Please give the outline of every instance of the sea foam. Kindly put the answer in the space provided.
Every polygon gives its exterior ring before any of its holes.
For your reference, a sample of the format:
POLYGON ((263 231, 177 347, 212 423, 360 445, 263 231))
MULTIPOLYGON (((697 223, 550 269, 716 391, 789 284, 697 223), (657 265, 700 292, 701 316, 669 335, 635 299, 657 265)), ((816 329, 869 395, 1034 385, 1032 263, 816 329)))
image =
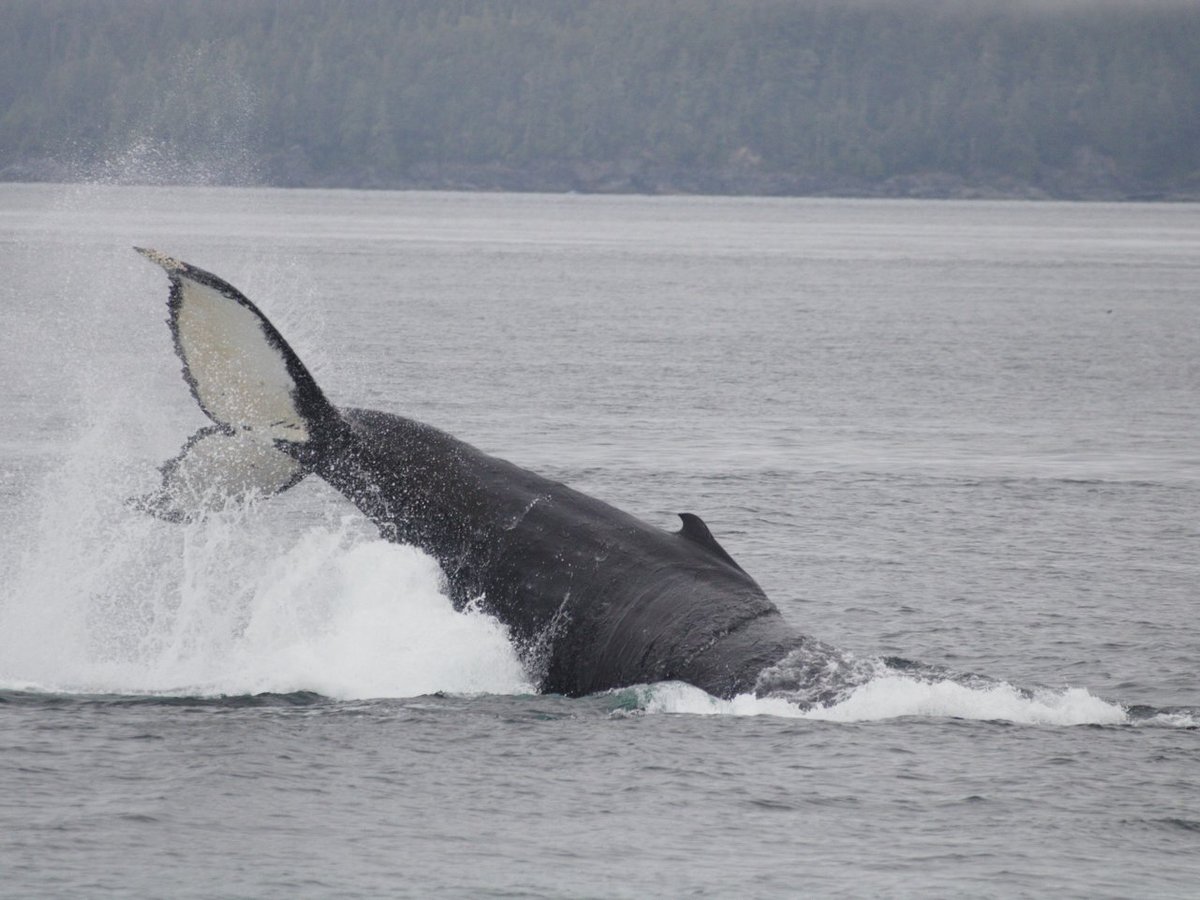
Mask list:
POLYGON ((1023 691, 1001 681, 985 687, 971 687, 949 680, 927 681, 901 675, 881 675, 851 690, 845 698, 829 706, 802 707, 780 697, 757 697, 749 693, 723 701, 689 685, 675 682, 640 688, 640 707, 651 713, 762 715, 837 722, 866 722, 907 717, 954 718, 1040 725, 1121 724, 1129 720, 1123 707, 1098 698, 1083 689, 1023 691))

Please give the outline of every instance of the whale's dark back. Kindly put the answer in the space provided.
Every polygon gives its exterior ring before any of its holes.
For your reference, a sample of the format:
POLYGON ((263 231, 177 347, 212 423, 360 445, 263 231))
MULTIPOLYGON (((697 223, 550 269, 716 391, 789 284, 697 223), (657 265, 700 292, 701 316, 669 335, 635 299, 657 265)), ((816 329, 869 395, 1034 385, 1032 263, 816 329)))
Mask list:
POLYGON ((787 654, 800 639, 754 581, 721 551, 685 535, 655 528, 599 500, 484 453, 440 431, 408 419, 368 410, 345 410, 346 432, 306 463, 358 505, 392 539, 421 546, 442 564, 456 605, 475 602, 507 624, 513 637, 542 677, 540 689, 574 695, 633 684, 679 678, 722 697, 752 689, 757 672, 787 654))

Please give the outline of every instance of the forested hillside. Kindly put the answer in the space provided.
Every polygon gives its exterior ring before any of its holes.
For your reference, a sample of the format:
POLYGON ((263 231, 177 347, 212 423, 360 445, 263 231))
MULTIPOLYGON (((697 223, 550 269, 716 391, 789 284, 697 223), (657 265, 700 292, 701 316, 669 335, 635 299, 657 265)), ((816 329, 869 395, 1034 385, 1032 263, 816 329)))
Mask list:
POLYGON ((0 179, 97 178, 308 185, 949 196, 1200 197, 1200 2, 1049 0, 411 0, 5 0, 0 6, 0 179))

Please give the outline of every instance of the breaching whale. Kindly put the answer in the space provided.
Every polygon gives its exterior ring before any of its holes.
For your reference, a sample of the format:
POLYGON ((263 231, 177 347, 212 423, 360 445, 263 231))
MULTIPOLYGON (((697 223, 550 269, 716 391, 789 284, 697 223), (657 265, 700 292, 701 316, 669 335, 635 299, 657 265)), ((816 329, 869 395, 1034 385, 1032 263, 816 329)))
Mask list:
POLYGON ((575 696, 631 685, 679 679, 723 699, 747 692, 772 693, 810 681, 840 654, 796 630, 694 514, 681 514, 682 528, 674 532, 660 529, 595 498, 480 451, 433 427, 386 412, 333 406, 279 332, 249 299, 222 278, 156 251, 136 248, 169 276, 168 322, 190 391, 212 423, 189 438, 180 453, 162 466, 162 486, 136 504, 162 518, 180 520, 233 498, 281 493, 313 473, 347 496, 388 540, 417 546, 439 561, 454 605, 475 604, 505 623, 540 690, 575 696))

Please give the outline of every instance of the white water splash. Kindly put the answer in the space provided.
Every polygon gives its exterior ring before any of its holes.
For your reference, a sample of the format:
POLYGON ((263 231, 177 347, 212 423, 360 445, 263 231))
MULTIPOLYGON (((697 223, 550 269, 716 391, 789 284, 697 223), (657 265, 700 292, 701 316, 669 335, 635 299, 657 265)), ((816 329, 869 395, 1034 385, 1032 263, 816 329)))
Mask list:
POLYGON ((1192 729, 1200 729, 1200 713, 1192 711, 1165 711, 1156 713, 1147 720, 1146 724, 1171 728, 1192 729))
POLYGON ((648 713, 763 715, 837 722, 864 722, 906 717, 943 717, 1037 725, 1125 724, 1129 720, 1124 708, 1095 697, 1084 689, 1038 690, 1030 696, 1003 682, 985 687, 968 687, 949 680, 925 681, 901 675, 881 675, 855 689, 844 700, 828 707, 802 708, 782 698, 759 698, 747 693, 724 701, 683 683, 668 683, 640 689, 640 705, 648 713))
POLYGON ((508 640, 506 629, 495 618, 473 611, 456 612, 440 589, 441 574, 435 560, 415 549, 375 539, 360 543, 336 532, 314 528, 286 555, 276 560, 257 587, 253 612, 232 655, 237 675, 221 687, 223 693, 296 690, 300 686, 337 698, 414 696, 443 691, 458 693, 527 693, 533 691, 508 640))
POLYGON ((184 526, 159 522, 123 506, 128 480, 113 452, 114 426, 98 425, 77 441, 66 463, 46 480, 22 540, 25 550, 0 593, 0 688, 77 693, 225 695, 309 691, 340 699, 413 696, 434 693, 525 693, 532 690, 503 626, 492 617, 474 611, 456 612, 441 589, 441 574, 434 560, 416 550, 384 542, 357 516, 296 526, 294 518, 305 519, 304 493, 224 512, 184 526))

